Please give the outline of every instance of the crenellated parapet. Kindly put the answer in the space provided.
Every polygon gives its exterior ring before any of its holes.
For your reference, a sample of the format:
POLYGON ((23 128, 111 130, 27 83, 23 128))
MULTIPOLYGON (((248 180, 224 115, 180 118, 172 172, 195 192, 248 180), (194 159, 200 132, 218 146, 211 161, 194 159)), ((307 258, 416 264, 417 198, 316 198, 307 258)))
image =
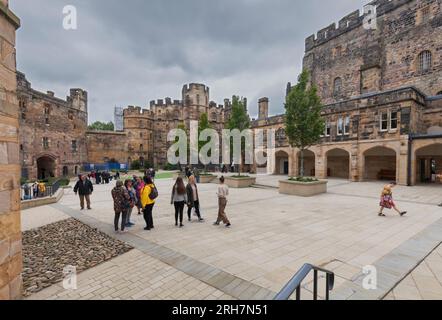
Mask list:
POLYGON ((124 117, 140 117, 149 118, 153 115, 151 110, 147 109, 142 109, 141 107, 137 106, 129 106, 123 111, 124 117))
MULTIPOLYGON (((365 14, 359 10, 357 10, 339 20, 338 25, 334 23, 320 30, 316 33, 306 38, 305 43, 305 51, 307 52, 318 46, 319 46, 339 36, 363 25, 364 20, 369 13, 365 14)), ((377 17, 380 17, 414 0, 376 0, 367 4, 367 6, 376 6, 376 13, 377 17)))

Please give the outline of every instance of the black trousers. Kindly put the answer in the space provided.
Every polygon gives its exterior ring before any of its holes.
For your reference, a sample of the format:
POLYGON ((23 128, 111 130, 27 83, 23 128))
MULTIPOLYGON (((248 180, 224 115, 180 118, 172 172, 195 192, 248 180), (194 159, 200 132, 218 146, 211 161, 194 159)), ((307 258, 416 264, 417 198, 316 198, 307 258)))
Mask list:
POLYGON ((181 202, 174 202, 175 210, 175 220, 177 224, 178 222, 178 217, 181 225, 183 223, 183 219, 185 203, 184 201, 181 202))
POLYGON ((152 204, 146 206, 143 211, 144 217, 146 224, 146 228, 149 229, 149 230, 154 228, 153 219, 153 212, 154 204, 152 204))
POLYGON ((119 224, 120 216, 122 216, 121 227, 121 231, 124 231, 125 229, 127 217, 127 212, 128 211, 124 210, 120 212, 115 212, 115 217, 114 221, 115 231, 118 231, 119 229, 119 224))
POLYGON ((188 209, 188 216, 189 220, 191 220, 191 216, 192 208, 195 208, 195 211, 199 219, 201 219, 200 209, 199 200, 195 201, 194 200, 194 204, 193 206, 189 206, 188 209))

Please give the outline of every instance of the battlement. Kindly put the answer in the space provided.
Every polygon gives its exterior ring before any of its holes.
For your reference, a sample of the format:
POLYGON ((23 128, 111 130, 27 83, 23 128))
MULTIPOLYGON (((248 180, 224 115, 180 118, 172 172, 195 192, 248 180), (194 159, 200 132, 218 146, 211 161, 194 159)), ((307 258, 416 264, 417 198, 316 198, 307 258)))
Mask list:
MULTIPOLYGON (((359 9, 342 18, 338 23, 338 26, 334 23, 325 28, 321 29, 317 33, 310 36, 305 40, 305 51, 307 52, 318 46, 319 46, 335 38, 356 28, 361 27, 367 14, 362 13, 359 9)), ((376 6, 376 14, 378 18, 414 0, 376 0, 366 4, 369 5, 376 6)))
POLYGON ((183 86, 183 91, 182 89, 183 95, 183 96, 188 93, 194 91, 199 91, 204 92, 207 94, 211 93, 210 92, 210 88, 203 84, 193 83, 189 84, 187 84, 183 86))
POLYGON ((150 108, 162 108, 170 106, 177 107, 181 107, 183 104, 182 100, 173 100, 170 98, 167 98, 163 99, 159 99, 155 101, 155 100, 150 101, 150 108))
POLYGON ((141 107, 137 106, 129 106, 123 111, 124 117, 130 117, 128 116, 137 117, 142 116, 147 117, 152 115, 152 113, 150 110, 146 109, 142 109, 141 107))

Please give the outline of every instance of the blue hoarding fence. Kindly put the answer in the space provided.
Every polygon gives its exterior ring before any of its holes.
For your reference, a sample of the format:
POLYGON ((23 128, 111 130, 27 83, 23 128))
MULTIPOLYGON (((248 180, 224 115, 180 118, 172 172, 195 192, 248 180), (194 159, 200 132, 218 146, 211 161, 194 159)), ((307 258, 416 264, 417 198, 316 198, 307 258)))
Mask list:
POLYGON ((84 172, 101 171, 124 171, 129 169, 129 168, 128 164, 112 163, 106 163, 102 164, 85 164, 83 168, 84 172))

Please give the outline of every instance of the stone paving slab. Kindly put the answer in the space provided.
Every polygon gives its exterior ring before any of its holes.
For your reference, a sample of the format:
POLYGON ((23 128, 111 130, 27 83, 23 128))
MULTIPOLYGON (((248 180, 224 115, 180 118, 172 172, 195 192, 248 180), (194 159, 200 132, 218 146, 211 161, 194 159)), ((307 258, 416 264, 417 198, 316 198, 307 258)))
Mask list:
POLYGON ((131 245, 146 254, 194 278, 204 282, 210 286, 219 290, 231 297, 239 299, 254 299, 254 294, 262 290, 266 291, 267 296, 275 297, 276 293, 244 280, 236 277, 223 271, 201 262, 190 257, 185 256, 168 248, 156 244, 128 233, 124 234, 118 235, 111 231, 112 226, 97 220, 91 217, 83 215, 74 210, 56 203, 53 207, 95 228, 131 245), (235 280, 241 282, 237 287, 232 290, 227 286, 235 280), (215 274, 210 279, 204 278, 204 274, 215 274), (247 288, 249 291, 242 290, 237 288, 247 288))
MULTIPOLYGON (((173 208, 170 204, 170 191, 173 181, 157 181, 160 195, 154 209, 155 230, 151 232, 144 231, 143 218, 133 213, 132 218, 136 224, 129 234, 118 236, 123 240, 130 236, 131 245, 172 266, 186 267, 186 262, 198 261, 197 265, 206 265, 253 284, 273 293, 278 292, 305 262, 321 266, 338 261, 342 266, 335 271, 339 279, 354 280, 361 271, 363 266, 374 263, 402 245, 442 218, 442 209, 425 201, 438 198, 438 190, 431 187, 408 188, 399 186, 394 190, 398 205, 409 211, 409 215, 401 218, 391 212, 383 220, 377 217, 379 191, 383 183, 350 183, 340 180, 331 180, 329 185, 331 193, 308 199, 281 195, 274 189, 231 189, 227 213, 234 226, 230 229, 211 226, 217 215, 216 184, 200 185, 200 195, 203 215, 207 223, 185 222, 184 229, 175 228, 173 208)), ((78 209, 78 199, 68 191, 60 203, 64 207, 81 216, 87 224, 102 223, 108 232, 112 233, 113 212, 109 186, 97 186, 92 199, 93 211, 80 213, 78 209)), ((408 254, 428 254, 429 246, 421 241, 408 254)), ((206 275, 203 268, 194 275, 205 283, 217 273, 206 275)), ((278 177, 269 176, 264 178, 277 182, 278 177)), ((339 280, 343 288, 352 287, 339 280)))

